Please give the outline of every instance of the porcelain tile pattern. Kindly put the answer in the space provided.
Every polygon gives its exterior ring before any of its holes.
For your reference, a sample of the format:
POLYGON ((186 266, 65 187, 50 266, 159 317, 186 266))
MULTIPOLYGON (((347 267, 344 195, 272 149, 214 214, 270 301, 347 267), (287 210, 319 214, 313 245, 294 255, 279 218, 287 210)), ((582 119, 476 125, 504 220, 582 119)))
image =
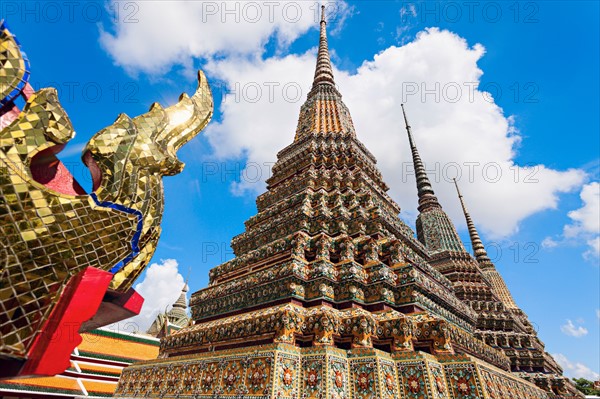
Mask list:
POLYGON ((246 222, 246 231, 231 240, 236 258, 211 270, 209 286, 193 294, 190 302, 194 324, 162 339, 159 360, 133 365, 124 371, 115 396, 121 397, 208 398, 302 398, 367 399, 374 398, 451 399, 499 398, 546 399, 553 393, 568 394, 571 389, 557 364, 546 353, 523 312, 509 305, 475 259, 466 251, 451 220, 442 209, 429 182, 409 128, 409 137, 416 169, 420 213, 416 234, 398 218, 400 207, 389 196, 373 156, 358 139, 349 112, 335 86, 327 44, 326 23, 322 17, 315 81, 301 110, 294 142, 279 152, 266 192, 257 198, 258 213, 246 222))

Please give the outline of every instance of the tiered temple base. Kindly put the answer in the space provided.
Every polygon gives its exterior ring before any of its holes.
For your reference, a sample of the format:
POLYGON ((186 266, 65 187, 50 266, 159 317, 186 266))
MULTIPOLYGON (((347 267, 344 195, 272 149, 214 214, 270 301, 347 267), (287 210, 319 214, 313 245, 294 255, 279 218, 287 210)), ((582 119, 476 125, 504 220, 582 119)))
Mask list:
POLYGON ((431 355, 426 353, 411 351, 392 354, 373 348, 358 348, 346 350, 328 346, 301 348, 289 344, 270 344, 158 360, 128 367, 123 373, 115 396, 122 397, 198 398, 297 399, 325 398, 340 399, 484 399, 548 399, 548 394, 539 388, 502 370, 464 354, 431 355))
POLYGON ((231 241, 236 258, 210 270, 210 286, 193 294, 191 302, 193 324, 161 339, 160 360, 135 365, 124 370, 115 396, 122 397, 283 399, 548 399, 552 394, 569 392, 570 387, 559 366, 551 360, 523 313, 513 314, 514 306, 506 306, 483 273, 477 260, 467 253, 451 221, 437 201, 407 124, 416 172, 420 214, 417 224, 417 236, 398 216, 401 208, 387 194, 388 188, 376 166, 376 159, 357 138, 350 114, 335 86, 329 54, 323 5, 317 63, 313 85, 301 109, 294 142, 278 153, 266 191, 257 198, 258 213, 245 222, 246 230, 231 241))
POLYGON ((358 308, 340 310, 324 305, 308 308, 289 303, 189 326, 161 340, 160 359, 128 367, 122 374, 115 396, 120 397, 200 398, 359 399, 379 398, 400 399, 548 399, 548 393, 509 372, 509 361, 502 351, 491 347, 454 325, 427 312, 420 312, 406 315, 390 309, 374 313, 358 308))

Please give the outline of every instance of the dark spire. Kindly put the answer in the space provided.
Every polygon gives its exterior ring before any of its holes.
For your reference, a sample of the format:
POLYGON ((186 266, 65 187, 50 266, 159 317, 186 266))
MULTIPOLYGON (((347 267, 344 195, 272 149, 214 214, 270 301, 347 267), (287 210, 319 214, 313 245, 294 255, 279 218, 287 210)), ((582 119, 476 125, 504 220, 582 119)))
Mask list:
POLYGON ((455 178, 454 182, 464 214, 469 232, 474 255, 484 276, 491 286, 493 291, 507 309, 518 309, 518 308, 504 280, 497 270, 489 257, 482 241, 477 231, 473 221, 468 211, 455 178))
POLYGON ((466 221, 474 254, 475 257, 480 264, 480 265, 491 264, 491 261, 488 255, 481 239, 477 231, 473 221, 468 211, 456 180, 457 179, 453 179, 464 214, 466 221))
POLYGON ((313 84, 313 89, 318 85, 322 84, 327 85, 335 86, 328 47, 325 14, 325 6, 321 6, 320 36, 318 54, 316 67, 313 84))
POLYGON ((404 107, 404 104, 401 104, 403 114, 412 154, 418 192, 419 205, 418 209, 420 213, 431 208, 441 208, 436 196, 435 195, 428 177, 424 166, 417 149, 412 135, 411 126, 409 125, 404 107))

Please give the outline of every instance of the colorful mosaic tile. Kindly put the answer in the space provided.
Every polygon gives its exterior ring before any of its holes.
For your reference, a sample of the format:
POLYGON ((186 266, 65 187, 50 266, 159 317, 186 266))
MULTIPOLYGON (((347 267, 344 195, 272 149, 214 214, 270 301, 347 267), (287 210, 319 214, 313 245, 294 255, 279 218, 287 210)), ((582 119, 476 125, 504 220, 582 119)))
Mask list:
MULTIPOLYGON (((504 389, 524 395, 521 399, 536 399, 545 392, 511 373, 517 371, 543 369, 556 381, 560 378, 561 368, 542 354, 544 348, 529 327, 526 316, 505 304, 476 259, 466 251, 448 215, 443 210, 434 193, 406 122, 417 178, 420 213, 416 233, 397 217, 401 209, 387 194, 388 188, 377 168, 375 158, 358 139, 349 113, 333 80, 326 35, 326 22, 323 16, 314 83, 301 110, 294 142, 279 152, 265 191, 257 200, 257 214, 247 220, 244 232, 231 240, 235 258, 211 270, 209 286, 191 295, 193 325, 180 330, 162 340, 160 361, 131 368, 153 373, 150 367, 218 360, 227 366, 211 381, 219 388, 203 391, 198 397, 218 396, 226 398, 249 394, 248 372, 241 362, 245 355, 272 359, 272 386, 264 398, 343 399, 462 399, 487 398, 487 391, 480 373, 480 366, 495 370, 504 389), (531 363, 499 345, 504 339, 513 346, 532 344, 526 350, 531 356, 531 363), (243 388, 233 374, 247 376, 243 388)), ((158 391, 149 396, 175 397, 177 391, 158 391)), ((123 374, 124 387, 130 377, 123 374)), ((117 395, 128 398, 127 391, 117 395)))
POLYGON ((71 278, 89 266, 113 273, 110 289, 122 292, 127 291, 152 257, 159 237, 164 198, 162 176, 180 173, 184 165, 176 157, 177 150, 199 133, 212 118, 213 104, 209 86, 203 73, 199 72, 197 92, 191 97, 183 94, 177 104, 164 108, 155 103, 147 113, 134 118, 122 114, 113 124, 94 135, 85 148, 82 161, 90 168, 93 180, 93 192, 88 194, 79 185, 56 156, 75 134, 71 121, 62 107, 56 89, 46 88, 34 92, 27 82, 29 75, 28 62, 15 38, 3 21, 0 25, 0 207, 0 261, 2 276, 0 287, 0 353, 11 358, 26 359, 38 332, 42 329, 71 278), (23 97, 25 105, 21 111, 14 103, 17 97, 23 97))

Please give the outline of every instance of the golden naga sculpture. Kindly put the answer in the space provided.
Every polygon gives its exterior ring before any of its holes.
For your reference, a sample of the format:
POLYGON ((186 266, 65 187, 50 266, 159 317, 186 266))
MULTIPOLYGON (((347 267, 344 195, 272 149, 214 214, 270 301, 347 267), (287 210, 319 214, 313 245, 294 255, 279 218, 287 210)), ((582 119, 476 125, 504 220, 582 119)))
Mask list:
POLYGON ((121 114, 112 125, 95 134, 85 147, 82 158, 92 173, 93 191, 86 193, 56 156, 75 135, 73 127, 53 88, 45 88, 35 92, 28 83, 29 63, 16 40, 3 21, 0 26, 0 245, 0 360, 3 371, 0 375, 53 374, 68 364, 68 355, 79 342, 77 332, 119 320, 139 312, 143 299, 130 288, 150 260, 157 246, 164 201, 162 176, 180 173, 184 164, 176 156, 177 150, 204 129, 212 117, 213 101, 204 73, 199 72, 197 90, 192 97, 182 94, 177 104, 167 108, 154 103, 147 113, 134 118, 121 114), (20 97, 26 101, 21 111, 14 103, 20 97), (66 360, 56 361, 62 355, 66 360))

